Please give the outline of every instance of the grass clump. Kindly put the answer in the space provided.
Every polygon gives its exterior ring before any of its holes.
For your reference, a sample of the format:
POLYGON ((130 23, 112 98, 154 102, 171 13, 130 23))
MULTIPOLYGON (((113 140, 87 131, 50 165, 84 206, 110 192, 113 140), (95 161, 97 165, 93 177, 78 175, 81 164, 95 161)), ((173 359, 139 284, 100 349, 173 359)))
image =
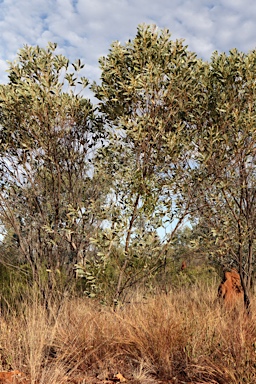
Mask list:
POLYGON ((60 307, 53 303, 50 311, 45 309, 39 301, 35 300, 24 306, 21 311, 2 316, 0 323, 1 369, 17 369, 25 373, 32 383, 50 384, 71 383, 100 383, 106 380, 120 381, 120 376, 133 383, 155 383, 159 380, 168 380, 172 383, 216 383, 222 384, 256 383, 256 328, 255 303, 252 299, 252 314, 249 318, 241 311, 225 311, 216 301, 216 288, 191 287, 166 294, 160 294, 147 298, 138 296, 128 304, 113 311, 110 307, 103 306, 91 299, 65 299, 60 307))

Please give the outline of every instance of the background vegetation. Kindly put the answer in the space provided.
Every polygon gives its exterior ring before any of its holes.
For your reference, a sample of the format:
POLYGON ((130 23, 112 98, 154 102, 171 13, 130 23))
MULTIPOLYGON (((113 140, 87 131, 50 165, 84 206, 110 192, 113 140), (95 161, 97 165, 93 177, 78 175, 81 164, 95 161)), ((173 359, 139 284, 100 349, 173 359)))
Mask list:
POLYGON ((247 54, 233 50, 227 54, 215 52, 209 62, 201 61, 181 40, 173 41, 168 31, 149 26, 139 26, 135 38, 123 44, 116 42, 111 45, 108 55, 99 60, 101 75, 100 84, 91 84, 81 75, 84 66, 79 59, 74 63, 56 53, 57 45, 50 42, 46 48, 24 46, 18 53, 17 60, 9 64, 9 82, 0 86, 0 220, 1 230, 0 257, 1 311, 3 316, 3 367, 24 367, 36 381, 42 363, 49 370, 56 354, 60 375, 75 373, 78 368, 92 366, 104 372, 103 361, 112 361, 114 367, 130 364, 130 374, 160 377, 199 382, 253 382, 255 363, 253 359, 254 346, 243 339, 247 333, 255 340, 254 318, 244 324, 241 320, 229 327, 232 318, 221 318, 213 293, 223 267, 236 267, 240 273, 246 307, 254 308, 253 293, 255 265, 256 176, 255 172, 256 114, 256 50, 247 54), (97 100, 96 105, 83 96, 87 86, 97 100), (18 338, 17 351, 8 349, 9 337, 18 338), (148 304, 135 307, 137 292, 148 304), (201 303, 197 295, 203 286, 208 292, 201 303), (238 333, 231 352, 226 345, 231 342, 232 332, 238 333), (249 368, 247 380, 238 358, 249 368), (40 337, 33 335, 37 328, 44 331, 40 337), (45 345, 46 334, 54 345, 45 345), (24 329, 24 336, 18 336, 19 329, 24 329), (91 333, 82 326, 83 321, 87 324, 91 333), (42 341, 37 346, 31 337, 42 341), (229 334, 222 338, 226 326, 229 334), (183 260, 187 267, 181 270, 183 260), (201 316, 206 320, 203 326, 201 316))

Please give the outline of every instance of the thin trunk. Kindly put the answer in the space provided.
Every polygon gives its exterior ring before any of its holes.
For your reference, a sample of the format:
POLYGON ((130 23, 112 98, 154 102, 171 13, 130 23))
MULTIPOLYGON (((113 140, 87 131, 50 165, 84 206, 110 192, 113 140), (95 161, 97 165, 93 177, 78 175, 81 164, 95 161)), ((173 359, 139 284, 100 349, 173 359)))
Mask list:
POLYGON ((248 292, 250 290, 252 282, 253 262, 253 243, 251 239, 249 240, 248 249, 248 269, 247 284, 246 284, 248 292))
POLYGON ((129 259, 128 257, 128 253, 131 235, 134 222, 136 218, 139 201, 141 195, 139 193, 136 198, 134 205, 133 210, 128 229, 125 244, 125 249, 124 253, 125 255, 125 259, 119 275, 118 281, 115 294, 114 297, 113 304, 113 308, 115 308, 116 304, 116 303, 122 292, 123 288, 122 289, 123 276, 128 264, 129 259))
POLYGON ((244 278, 244 274, 242 262, 242 249, 240 241, 239 243, 239 247, 238 251, 239 259, 239 271, 241 283, 243 289, 244 295, 244 306, 246 311, 249 316, 250 313, 250 300, 249 298, 247 286, 244 278))

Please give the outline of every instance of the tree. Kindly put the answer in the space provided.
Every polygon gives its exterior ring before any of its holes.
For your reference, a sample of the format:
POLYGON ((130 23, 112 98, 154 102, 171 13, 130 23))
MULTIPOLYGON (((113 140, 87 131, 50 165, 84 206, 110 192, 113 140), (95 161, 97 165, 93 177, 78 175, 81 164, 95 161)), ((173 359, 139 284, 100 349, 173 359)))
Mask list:
POLYGON ((112 190, 108 200, 108 208, 109 214, 107 230, 109 234, 109 242, 116 240, 124 245, 124 250, 119 267, 119 273, 114 300, 118 300, 126 288, 157 268, 175 232, 189 212, 191 197, 195 185, 186 170, 189 164, 191 139, 194 131, 195 116, 201 93, 200 76, 202 64, 193 53, 188 51, 181 41, 171 42, 169 31, 159 31, 153 26, 139 26, 135 39, 122 45, 118 41, 112 45, 108 56, 100 59, 101 77, 101 84, 92 86, 96 96, 100 100, 99 109, 103 115, 108 126, 108 144, 98 154, 98 169, 104 168, 112 178, 112 190), (134 254, 139 254, 145 268, 137 274, 128 267, 133 264, 134 254), (154 232, 168 225, 168 234, 163 241, 165 246, 155 241, 154 232), (181 192, 187 190, 187 199, 181 199, 181 192), (149 245, 152 252, 148 252, 149 245))
POLYGON ((72 65, 75 72, 71 72, 69 62, 64 56, 55 54, 56 44, 50 43, 46 49, 27 46, 20 50, 17 61, 9 65, 9 83, 0 87, 1 158, 0 163, 1 180, 0 203, 0 220, 5 228, 15 234, 21 264, 29 263, 35 281, 43 288, 44 283, 54 285, 58 275, 70 275, 75 263, 83 262, 89 249, 89 238, 100 225, 100 219, 95 213, 96 201, 100 199, 104 193, 101 183, 93 180, 90 162, 95 150, 95 146, 102 135, 95 117, 92 104, 81 95, 88 83, 87 79, 78 75, 83 66, 79 60, 72 65))
POLYGON ((205 74, 205 91, 207 96, 201 108, 206 111, 202 114, 203 118, 198 125, 198 134, 196 147, 198 170, 198 177, 201 181, 198 189, 197 204, 201 220, 209 231, 209 236, 214 244, 216 254, 220 256, 223 264, 232 262, 239 270, 244 291, 245 306, 249 308, 249 300, 248 293, 252 283, 255 261, 254 247, 256 231, 256 175, 255 171, 256 151, 256 134, 255 115, 256 85, 255 81, 256 61, 256 50, 246 54, 233 50, 228 55, 215 52, 205 74))

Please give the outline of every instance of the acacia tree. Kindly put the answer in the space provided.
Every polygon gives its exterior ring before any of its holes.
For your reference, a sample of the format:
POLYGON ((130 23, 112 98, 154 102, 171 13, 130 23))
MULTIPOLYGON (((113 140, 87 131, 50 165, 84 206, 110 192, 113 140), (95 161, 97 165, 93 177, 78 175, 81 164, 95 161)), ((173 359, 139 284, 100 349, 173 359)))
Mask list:
POLYGON ((99 109, 102 114, 108 127, 108 145, 99 151, 98 156, 99 162, 98 169, 105 168, 113 180, 108 202, 109 219, 106 228, 109 245, 115 241, 122 244, 124 251, 118 263, 119 273, 114 299, 118 299, 127 287, 133 284, 156 268, 170 243, 175 232, 188 214, 194 185, 186 170, 189 160, 191 139, 194 131, 195 114, 201 93, 200 73, 202 64, 193 53, 189 51, 182 41, 171 41, 169 32, 165 30, 159 31, 151 26, 139 26, 136 37, 122 46, 119 42, 112 44, 109 55, 100 59, 101 84, 92 86, 96 96, 100 100, 99 109), (157 240, 156 231, 169 225, 168 233, 162 243, 157 240), (135 257, 141 261, 141 272, 135 273, 133 267, 135 257), (187 199, 180 199, 181 192, 187 189, 187 199))
POLYGON ((197 149, 199 169, 198 177, 202 179, 197 190, 197 205, 202 222, 208 229, 208 235, 211 239, 216 255, 221 258, 223 264, 233 263, 239 270, 244 291, 245 306, 249 307, 248 293, 252 283, 252 278, 255 266, 256 206, 256 175, 255 171, 256 151, 256 124, 255 116, 256 84, 255 80, 256 66, 256 51, 246 54, 233 50, 228 55, 215 53, 206 72, 205 78, 206 101, 202 106, 205 112, 202 113, 203 121, 198 126, 197 149))
POLYGON ((59 276, 63 270, 67 275, 72 271, 74 264, 83 261, 89 249, 89 238, 101 223, 95 212, 96 201, 104 194, 104 186, 98 181, 94 183, 90 169, 90 160, 94 147, 101 136, 90 101, 84 98, 81 93, 88 84, 87 79, 79 76, 79 71, 83 66, 79 60, 73 64, 73 73, 65 56, 55 54, 56 44, 50 44, 46 49, 26 46, 19 51, 18 58, 9 68, 9 83, 0 87, 1 157, 0 164, 1 180, 0 203, 0 220, 4 227, 14 235, 19 252, 20 263, 25 262, 30 265, 35 280, 43 287, 42 270, 48 269, 49 284, 53 284, 55 276, 59 276))

